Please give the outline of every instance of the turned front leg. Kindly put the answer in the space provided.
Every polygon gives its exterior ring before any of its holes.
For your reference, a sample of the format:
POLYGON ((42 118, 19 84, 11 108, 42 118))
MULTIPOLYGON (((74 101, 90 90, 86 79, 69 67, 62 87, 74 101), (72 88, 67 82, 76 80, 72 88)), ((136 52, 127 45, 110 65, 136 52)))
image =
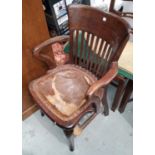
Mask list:
POLYGON ((74 151, 74 140, 73 129, 64 129, 64 132, 67 138, 69 143, 69 147, 70 151, 74 151))

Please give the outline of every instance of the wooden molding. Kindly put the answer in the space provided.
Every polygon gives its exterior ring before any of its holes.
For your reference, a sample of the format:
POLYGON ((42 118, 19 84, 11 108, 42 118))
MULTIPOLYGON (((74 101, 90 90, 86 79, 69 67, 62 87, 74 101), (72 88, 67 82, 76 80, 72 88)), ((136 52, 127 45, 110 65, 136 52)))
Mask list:
POLYGON ((38 108, 37 104, 35 104, 33 105, 22 113, 22 120, 24 120, 28 117, 33 113, 38 110, 38 108))

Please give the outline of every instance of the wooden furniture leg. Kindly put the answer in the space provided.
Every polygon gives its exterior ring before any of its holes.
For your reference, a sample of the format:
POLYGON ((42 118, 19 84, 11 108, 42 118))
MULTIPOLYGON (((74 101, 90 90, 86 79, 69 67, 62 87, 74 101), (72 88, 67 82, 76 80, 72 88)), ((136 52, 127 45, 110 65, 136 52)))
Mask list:
POLYGON ((41 109, 40 112, 42 117, 45 115, 43 111, 41 109))
POLYGON ((114 111, 115 111, 119 104, 122 96, 123 94, 123 92, 125 88, 125 79, 122 77, 118 75, 114 80, 118 82, 118 85, 116 93, 112 104, 111 110, 114 111))
POLYGON ((131 98, 127 101, 129 102, 133 102, 133 98, 131 98))
POLYGON ((74 140, 73 129, 64 129, 64 132, 66 136, 68 139, 69 143, 69 147, 70 151, 74 151, 74 140))
POLYGON ((133 90, 133 80, 129 80, 126 86, 125 90, 121 103, 119 107, 119 112, 122 113, 123 113, 129 100, 133 90))
POLYGON ((106 117, 107 116, 109 115, 109 108, 107 100, 107 86, 105 89, 105 95, 104 93, 105 97, 103 99, 102 103, 104 108, 103 113, 106 117))

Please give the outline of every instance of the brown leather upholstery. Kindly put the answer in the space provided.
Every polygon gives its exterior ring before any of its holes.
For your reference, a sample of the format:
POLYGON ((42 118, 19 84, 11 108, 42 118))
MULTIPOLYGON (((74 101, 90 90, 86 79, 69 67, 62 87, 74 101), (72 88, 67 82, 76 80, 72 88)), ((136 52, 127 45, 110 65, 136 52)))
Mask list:
MULTIPOLYGON (((88 107, 86 100, 86 93, 88 89, 97 79, 92 73, 80 67, 75 65, 70 65, 69 64, 65 65, 59 66, 54 69, 47 72, 47 74, 31 82, 29 86, 31 92, 35 100, 37 100, 41 108, 43 108, 45 111, 49 109, 53 116, 55 115, 56 117, 62 121, 67 121, 73 119, 77 116, 84 110, 88 107)), ((102 99, 103 95, 103 89, 99 89, 96 93, 95 95, 102 99)))

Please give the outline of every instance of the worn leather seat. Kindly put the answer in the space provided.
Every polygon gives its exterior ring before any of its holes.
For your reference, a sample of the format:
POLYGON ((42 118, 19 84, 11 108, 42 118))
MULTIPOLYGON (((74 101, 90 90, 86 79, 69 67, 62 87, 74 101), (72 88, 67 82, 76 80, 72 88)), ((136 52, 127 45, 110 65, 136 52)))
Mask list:
MULTIPOLYGON (((58 119, 60 123, 60 125, 62 125, 68 121, 67 125, 72 124, 72 120, 73 120, 88 107, 88 102, 86 102, 86 93, 88 89, 97 79, 92 73, 85 69, 75 65, 68 64, 66 65, 59 66, 54 69, 48 71, 47 74, 31 82, 29 86, 31 93, 40 106, 44 111, 50 111, 51 117, 54 119, 58 119)), ((103 90, 102 88, 97 91, 95 95, 99 97, 102 101, 103 94, 103 90)))

